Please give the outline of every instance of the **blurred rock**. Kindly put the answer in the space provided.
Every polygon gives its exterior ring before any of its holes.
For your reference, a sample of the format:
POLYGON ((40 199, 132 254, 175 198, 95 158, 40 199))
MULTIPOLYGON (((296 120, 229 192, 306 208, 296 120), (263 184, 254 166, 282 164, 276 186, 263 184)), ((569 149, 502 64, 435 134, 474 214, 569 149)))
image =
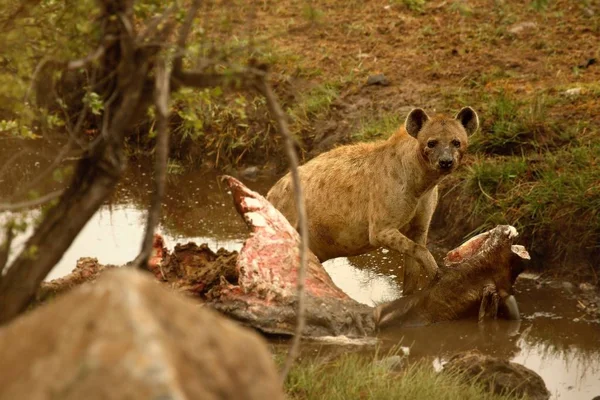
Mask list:
POLYGON ((585 282, 579 284, 579 289, 584 292, 590 292, 595 290, 596 288, 595 286, 589 283, 585 282))
POLYGON ((64 400, 93 399, 283 399, 275 366, 263 340, 256 334, 238 326, 195 302, 166 289, 145 273, 124 269, 105 272, 94 284, 86 284, 27 314, 0 330, 0 399, 59 399, 64 400))
POLYGON ((544 400, 548 399, 550 395, 542 378, 535 372, 519 364, 503 360, 475 352, 465 352, 453 356, 444 366, 443 371, 453 373, 461 373, 469 381, 474 380, 490 390, 488 391, 498 394, 509 394, 519 397, 527 396, 529 400, 544 400))
POLYGON ((372 75, 368 77, 366 85, 372 85, 389 86, 390 84, 389 80, 387 78, 384 74, 375 74, 377 75, 372 75))
POLYGON ((579 67, 577 68, 585 69, 593 65, 597 62, 596 58, 589 58, 581 64, 577 66, 579 67))
POLYGON ((564 290, 571 292, 574 288, 574 285, 572 283, 568 282, 564 281, 566 282, 562 282, 562 286, 564 290))
POLYGON ((255 180, 258 177, 260 170, 258 166, 250 166, 245 168, 240 171, 239 172, 240 177, 251 180, 255 180))
POLYGON ((534 22, 523 22, 514 25, 508 29, 508 32, 516 35, 530 31, 533 29, 537 28, 537 24, 534 22))
POLYGON ((564 94, 568 96, 577 96, 581 94, 582 92, 582 88, 580 87, 575 87, 577 88, 572 88, 565 91, 564 94))

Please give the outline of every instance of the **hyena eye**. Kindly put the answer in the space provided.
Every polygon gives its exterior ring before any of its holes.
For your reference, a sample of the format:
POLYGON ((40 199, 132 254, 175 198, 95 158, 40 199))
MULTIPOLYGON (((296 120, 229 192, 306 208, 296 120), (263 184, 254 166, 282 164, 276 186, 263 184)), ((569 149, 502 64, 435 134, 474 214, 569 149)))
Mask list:
POLYGON ((460 141, 456 139, 453 139, 455 140, 451 140, 453 141, 451 142, 454 147, 459 148, 461 145, 460 141))
POLYGON ((430 148, 434 148, 437 144, 438 143, 437 140, 431 140, 427 142, 427 147, 430 148))

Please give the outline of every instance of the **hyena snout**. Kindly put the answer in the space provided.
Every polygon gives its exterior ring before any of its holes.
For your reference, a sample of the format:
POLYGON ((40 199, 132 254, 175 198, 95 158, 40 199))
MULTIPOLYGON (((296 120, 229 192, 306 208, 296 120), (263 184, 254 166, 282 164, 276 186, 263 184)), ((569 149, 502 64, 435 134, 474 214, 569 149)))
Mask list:
POLYGON ((441 149, 438 155, 437 163, 437 167, 441 172, 445 172, 447 173, 452 171, 457 165, 459 160, 455 158, 454 150, 449 149, 441 149))
POLYGON ((454 162, 453 158, 443 157, 445 158, 440 158, 438 162, 439 168, 442 170, 450 170, 453 166, 454 162))

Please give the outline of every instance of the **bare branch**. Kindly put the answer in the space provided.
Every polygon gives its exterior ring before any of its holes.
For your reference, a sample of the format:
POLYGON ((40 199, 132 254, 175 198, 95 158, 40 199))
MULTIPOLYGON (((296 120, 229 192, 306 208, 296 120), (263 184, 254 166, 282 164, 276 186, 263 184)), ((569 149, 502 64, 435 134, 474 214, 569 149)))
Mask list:
POLYGON ((151 61, 137 53, 130 21, 111 17, 115 15, 133 17, 133 0, 103 0, 101 4, 103 16, 105 36, 112 35, 119 38, 119 45, 112 45, 102 58, 101 79, 107 79, 101 90, 104 94, 114 90, 120 92, 111 108, 111 116, 108 125, 109 135, 90 150, 78 163, 73 180, 57 205, 48 212, 33 234, 27 241, 23 250, 10 265, 0 284, 0 325, 14 318, 26 308, 44 278, 68 248, 80 231, 98 209, 113 192, 125 166, 124 138, 132 120, 132 110, 136 110, 144 99, 142 95, 151 61))
POLYGON ((58 69, 63 68, 69 70, 73 70, 85 67, 88 64, 101 59, 105 53, 107 48, 113 44, 117 39, 107 34, 105 38, 104 43, 91 53, 85 57, 80 59, 68 61, 60 61, 53 59, 50 57, 43 57, 37 65, 32 76, 31 82, 24 96, 24 102, 28 102, 35 83, 44 67, 48 65, 54 66, 58 69))
POLYGON ((146 26, 144 30, 138 37, 138 41, 141 43, 146 41, 153 37, 156 41, 155 37, 158 30, 162 32, 168 32, 172 29, 171 25, 174 22, 166 20, 173 14, 174 11, 178 9, 177 2, 168 8, 160 15, 153 18, 146 26))
POLYGON ((298 223, 301 240, 299 248, 300 254, 300 265, 298 269, 297 288, 298 298, 296 331, 281 373, 281 378, 284 382, 299 352, 300 343, 305 324, 305 292, 304 287, 306 271, 308 244, 308 235, 307 220, 303 195, 298 170, 298 159, 295 149, 295 142, 289 130, 285 113, 283 112, 275 94, 264 76, 263 78, 258 81, 258 88, 265 98, 270 114, 275 120, 281 135, 284 137, 286 154, 288 158, 293 185, 297 212, 298 216, 298 223))
POLYGON ((183 50, 193 24, 193 22, 197 14, 201 4, 201 0, 194 0, 186 16, 186 18, 180 28, 177 43, 177 49, 179 53, 175 58, 173 62, 173 74, 178 75, 182 71, 183 67, 182 59, 184 52, 183 50))
POLYGON ((49 202, 61 196, 64 191, 62 189, 47 194, 36 199, 14 203, 0 203, 0 212, 11 211, 15 211, 39 206, 49 202))
POLYGON ((114 38, 108 37, 106 39, 106 43, 100 46, 93 52, 85 57, 81 59, 75 60, 70 61, 66 63, 66 69, 71 70, 82 68, 88 64, 95 61, 100 59, 105 53, 107 47, 111 45, 115 40, 114 38))
POLYGON ((228 73, 214 73, 198 71, 182 71, 176 72, 173 68, 172 84, 175 89, 181 86, 185 86, 197 88, 207 88, 220 87, 224 88, 231 87, 240 88, 244 86, 251 87, 256 81, 260 81, 266 77, 266 72, 257 68, 247 67, 234 72, 228 73))
POLYGON ((155 229, 159 222, 161 206, 165 190, 166 173, 169 149, 169 128, 168 124, 169 112, 169 105, 168 107, 170 89, 169 87, 170 75, 165 64, 158 64, 155 70, 156 77, 155 100, 157 115, 157 139, 155 149, 155 157, 154 190, 148 212, 145 234, 140 252, 134 261, 133 266, 138 268, 147 269, 148 260, 151 254, 155 229))
POLYGON ((3 271, 7 263, 11 245, 14 237, 14 220, 9 220, 6 225, 5 238, 4 242, 0 248, 0 282, 2 279, 3 271))

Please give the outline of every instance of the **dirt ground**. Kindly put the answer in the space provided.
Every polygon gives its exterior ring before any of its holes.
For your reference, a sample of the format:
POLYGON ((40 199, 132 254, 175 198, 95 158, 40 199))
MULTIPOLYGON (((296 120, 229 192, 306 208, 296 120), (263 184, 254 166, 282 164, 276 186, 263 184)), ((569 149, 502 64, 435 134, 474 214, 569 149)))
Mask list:
MULTIPOLYGON (((280 1, 264 1, 254 6, 257 36, 277 55, 273 65, 301 92, 318 85, 331 85, 340 92, 331 103, 331 112, 321 113, 312 124, 306 143, 321 142, 333 135, 336 142, 348 140, 351 133, 366 120, 391 112, 402 119, 410 108, 417 106, 436 112, 454 112, 467 102, 477 109, 483 108, 477 102, 479 93, 490 93, 500 90, 526 97, 538 92, 559 95, 570 88, 578 87, 597 92, 600 75, 599 51, 600 33, 600 8, 598 3, 590 1, 548 1, 548 7, 539 11, 533 5, 541 2, 489 0, 424 1, 419 11, 409 6, 421 2, 408 0, 344 1, 325 0, 306 2, 284 0, 280 1), (368 76, 383 73, 389 85, 366 85, 368 76)), ((574 120, 582 118, 600 122, 597 111, 600 99, 595 92, 595 96, 579 96, 571 102, 551 110, 553 114, 574 120)))

